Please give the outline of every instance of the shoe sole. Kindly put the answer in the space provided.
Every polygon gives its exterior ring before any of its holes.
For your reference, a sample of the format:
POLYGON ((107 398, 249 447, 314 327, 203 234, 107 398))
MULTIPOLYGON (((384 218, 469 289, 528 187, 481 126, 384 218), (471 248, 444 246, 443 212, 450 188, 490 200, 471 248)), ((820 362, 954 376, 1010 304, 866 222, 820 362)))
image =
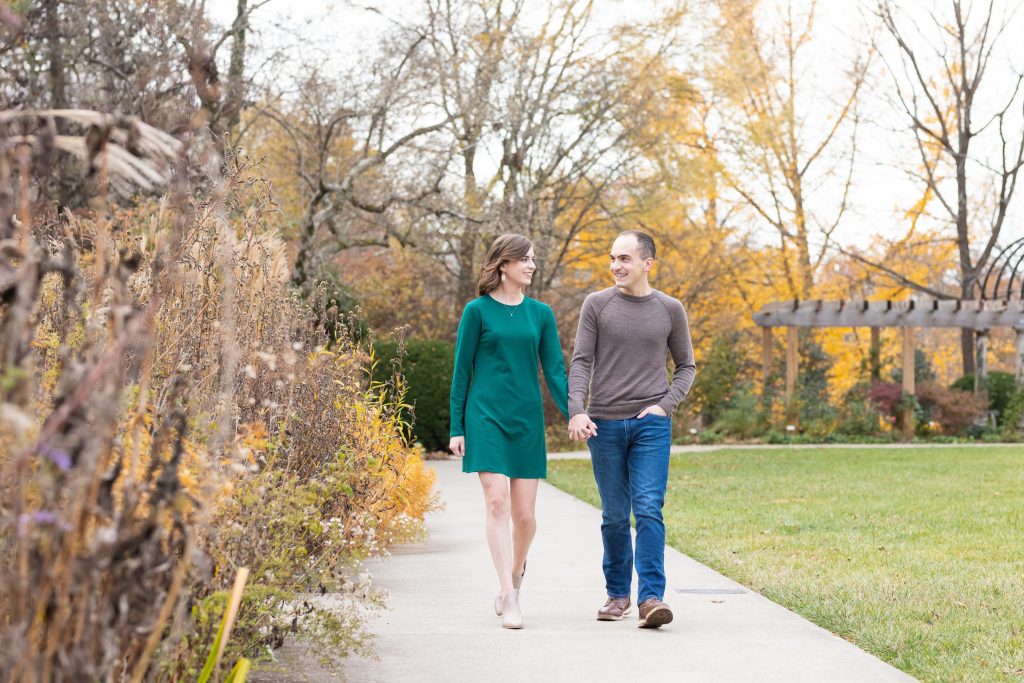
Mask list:
POLYGON ((626 616, 630 614, 631 609, 627 608, 622 615, 617 617, 612 615, 603 614, 599 613, 597 617, 597 621, 620 621, 626 616))
POLYGON ((646 617, 638 622, 638 628, 657 628, 661 626, 672 622, 673 615, 670 609, 666 607, 659 607, 651 611, 646 617))

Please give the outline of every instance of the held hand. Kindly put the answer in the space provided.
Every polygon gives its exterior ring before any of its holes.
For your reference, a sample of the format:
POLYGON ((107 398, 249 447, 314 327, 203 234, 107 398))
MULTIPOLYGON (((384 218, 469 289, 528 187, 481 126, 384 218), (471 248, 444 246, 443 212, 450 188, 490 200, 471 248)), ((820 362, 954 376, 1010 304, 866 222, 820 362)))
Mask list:
POLYGON ((580 441, 579 428, 582 423, 580 419, 583 415, 578 415, 571 417, 568 423, 568 434, 571 441, 580 441))
POLYGON ((663 417, 667 417, 666 412, 659 406, 655 404, 644 409, 637 417, 640 419, 644 417, 649 414, 653 414, 658 415, 663 417))
POLYGON ((449 449, 453 454, 459 457, 463 457, 465 454, 465 436, 455 436, 450 438, 449 449))
POLYGON ((588 415, 581 413, 570 419, 568 428, 570 438, 575 441, 585 440, 597 434, 597 427, 590 419, 588 415))

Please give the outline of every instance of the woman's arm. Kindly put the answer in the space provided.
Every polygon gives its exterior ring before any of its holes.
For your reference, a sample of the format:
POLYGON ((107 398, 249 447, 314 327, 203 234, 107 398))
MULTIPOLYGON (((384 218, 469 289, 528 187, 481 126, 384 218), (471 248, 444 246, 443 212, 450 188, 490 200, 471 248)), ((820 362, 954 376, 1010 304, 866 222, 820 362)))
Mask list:
POLYGON ((542 326, 540 344, 540 359, 548 389, 560 410, 568 417, 568 381, 554 314, 549 307, 545 307, 545 314, 542 326))
POLYGON ((467 394, 472 377, 475 356, 480 334, 481 322, 476 306, 466 305, 460 322, 455 350, 450 397, 450 436, 464 436, 465 432, 464 420, 467 394))
POLYGON ((570 418, 584 413, 584 399, 591 382, 598 332, 598 316, 592 295, 586 298, 582 306, 569 372, 569 396, 570 418))

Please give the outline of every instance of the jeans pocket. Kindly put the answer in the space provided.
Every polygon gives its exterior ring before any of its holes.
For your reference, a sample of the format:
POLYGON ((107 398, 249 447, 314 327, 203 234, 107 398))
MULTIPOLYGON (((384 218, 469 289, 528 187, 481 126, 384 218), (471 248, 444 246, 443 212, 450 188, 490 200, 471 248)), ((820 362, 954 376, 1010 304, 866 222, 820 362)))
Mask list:
POLYGON ((664 416, 654 413, 650 413, 639 421, 642 422, 652 417, 648 423, 649 428, 661 431, 662 430, 671 432, 672 426, 672 420, 671 416, 664 416))

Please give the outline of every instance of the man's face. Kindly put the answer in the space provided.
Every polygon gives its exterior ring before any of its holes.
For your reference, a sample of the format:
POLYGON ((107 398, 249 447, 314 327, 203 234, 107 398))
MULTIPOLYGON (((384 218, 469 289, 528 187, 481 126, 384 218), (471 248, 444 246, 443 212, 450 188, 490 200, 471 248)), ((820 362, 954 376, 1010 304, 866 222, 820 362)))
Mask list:
POLYGON ((653 263, 653 259, 643 259, 640 254, 639 244, 635 236, 629 235, 617 237, 613 243, 610 255, 610 269, 615 279, 616 287, 631 289, 645 281, 646 275, 653 263))

